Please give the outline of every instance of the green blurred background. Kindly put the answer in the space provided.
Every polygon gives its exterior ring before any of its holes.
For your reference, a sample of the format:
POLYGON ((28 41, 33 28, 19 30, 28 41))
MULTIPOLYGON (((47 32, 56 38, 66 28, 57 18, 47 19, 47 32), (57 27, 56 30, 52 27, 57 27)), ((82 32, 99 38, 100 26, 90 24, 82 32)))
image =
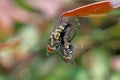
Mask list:
MULTIPOLYGON (((72 42, 74 46, 74 51, 73 56, 75 60, 76 64, 75 66, 72 62, 68 63, 65 63, 59 56, 55 54, 51 54, 48 58, 46 54, 46 49, 48 37, 53 28, 57 23, 55 22, 59 19, 57 19, 62 12, 67 11, 86 4, 96 2, 102 0, 1 0, 0 3, 0 80, 120 80, 120 10, 119 8, 112 11, 111 12, 101 16, 101 15, 96 16, 82 17, 77 17, 78 20, 81 25, 79 26, 78 24, 77 32, 76 36, 72 42)), ((68 17, 74 20, 75 17, 68 17)))

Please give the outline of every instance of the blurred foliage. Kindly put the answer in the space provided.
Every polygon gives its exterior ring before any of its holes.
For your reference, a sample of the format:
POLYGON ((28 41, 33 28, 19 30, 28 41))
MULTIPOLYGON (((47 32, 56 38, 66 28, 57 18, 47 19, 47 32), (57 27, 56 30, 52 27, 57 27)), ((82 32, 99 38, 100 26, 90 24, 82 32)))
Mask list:
MULTIPOLYGON (((50 0, 52 1, 46 0, 1 0, 0 5, 0 61, 0 80, 119 80, 120 78, 120 22, 120 10, 119 8, 114 10, 107 14, 102 16, 78 17, 77 18, 79 22, 82 25, 78 26, 77 24, 77 32, 75 37, 72 43, 73 43, 74 47, 74 52, 73 54, 76 64, 75 66, 72 62, 68 63, 65 63, 59 56, 55 54, 51 54, 47 58, 46 51, 47 41, 49 34, 52 30, 55 25, 59 25, 56 22, 58 17, 61 12, 71 9, 75 8, 77 6, 83 5, 101 0, 74 0, 76 1, 70 0, 50 0)), ((73 20, 77 17, 75 17, 70 17, 68 18, 73 20)), ((73 24, 76 25, 76 23, 73 24)))
POLYGON ((39 10, 35 9, 34 8, 30 6, 26 3, 25 2, 24 0, 14 0, 16 3, 18 5, 24 9, 28 10, 29 11, 39 13, 39 10))

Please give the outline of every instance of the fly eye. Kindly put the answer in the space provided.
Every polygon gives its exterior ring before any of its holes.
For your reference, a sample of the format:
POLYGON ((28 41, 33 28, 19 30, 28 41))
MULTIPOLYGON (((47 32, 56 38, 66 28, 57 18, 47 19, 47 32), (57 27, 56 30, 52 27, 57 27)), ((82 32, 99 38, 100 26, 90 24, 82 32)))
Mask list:
POLYGON ((51 53, 52 52, 54 51, 54 47, 53 49, 49 44, 47 47, 47 52, 51 53))
POLYGON ((66 62, 71 61, 71 58, 66 56, 63 56, 63 60, 66 62))

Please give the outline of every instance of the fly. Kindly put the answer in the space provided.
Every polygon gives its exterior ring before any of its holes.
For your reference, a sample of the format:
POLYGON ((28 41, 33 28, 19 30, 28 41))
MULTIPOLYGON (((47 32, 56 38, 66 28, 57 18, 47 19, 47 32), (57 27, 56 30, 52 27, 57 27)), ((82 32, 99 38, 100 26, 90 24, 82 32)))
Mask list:
MULTIPOLYGON (((74 47, 73 46, 71 42, 72 40, 75 36, 76 29, 75 29, 74 34, 71 39, 70 37, 70 33, 74 32, 71 30, 74 28, 75 28, 73 24, 70 22, 62 22, 62 18, 60 24, 55 30, 54 29, 51 33, 49 37, 47 48, 47 52, 50 53, 54 52, 58 54, 65 62, 72 61, 75 63, 73 58, 72 55, 74 47), (62 54, 60 53, 59 52, 60 49, 62 52, 62 54)), ((94 3, 79 7, 75 9, 65 12, 64 11, 61 15, 61 17, 75 16, 77 17, 80 16, 78 17, 93 15, 98 15, 110 12, 112 10, 120 6, 120 0, 104 0, 106 1, 102 1, 94 3)))
POLYGON ((74 48, 71 42, 75 36, 76 30, 75 26, 70 22, 69 21, 65 22, 63 22, 61 21, 57 28, 52 31, 50 35, 48 40, 47 51, 49 53, 53 53, 54 52, 58 54, 65 62, 73 61, 74 64, 75 62, 72 56, 73 50, 74 48), (72 33, 73 31, 74 33, 72 36, 72 38, 70 34, 72 33), (63 53, 59 53, 59 50, 63 51, 61 52, 63 53))

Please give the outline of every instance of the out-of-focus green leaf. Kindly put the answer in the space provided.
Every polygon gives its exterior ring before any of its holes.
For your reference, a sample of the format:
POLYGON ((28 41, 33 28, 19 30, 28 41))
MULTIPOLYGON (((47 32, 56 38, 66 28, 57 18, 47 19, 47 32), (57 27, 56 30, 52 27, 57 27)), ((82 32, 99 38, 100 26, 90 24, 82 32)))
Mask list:
POLYGON ((87 72, 82 68, 78 70, 76 75, 75 80, 89 80, 87 72))
POLYGON ((38 31, 36 27, 35 29, 35 25, 25 25, 25 26, 21 28, 19 32, 20 32, 18 36, 19 37, 23 40, 22 41, 21 47, 27 48, 31 50, 33 50, 33 51, 38 49, 38 44, 39 46, 38 41, 39 43, 38 31))
POLYGON ((0 75, 0 80, 7 80, 6 76, 0 75))
POLYGON ((116 9, 112 11, 109 13, 109 16, 120 16, 120 9, 116 9))
POLYGON ((107 36, 105 34, 103 30, 99 29, 94 29, 96 30, 92 30, 91 34, 92 32, 91 36, 95 39, 99 41, 102 41, 107 40, 107 36))
POLYGON ((117 39, 115 38, 119 39, 120 37, 120 23, 118 23, 118 24, 113 26, 106 31, 107 35, 108 34, 111 40, 112 39, 114 38, 117 39))
POLYGON ((90 74, 92 78, 92 80, 103 80, 108 76, 106 76, 109 72, 109 66, 108 68, 109 64, 109 61, 108 63, 109 59, 109 54, 110 54, 108 50, 106 48, 102 47, 97 47, 99 48, 95 48, 90 52, 93 54, 90 54, 94 57, 92 57, 94 61, 90 69, 90 74))
POLYGON ((111 76, 110 80, 120 80, 120 73, 113 73, 111 76))
POLYGON ((24 9, 29 10, 27 11, 31 11, 36 13, 40 13, 40 11, 32 7, 26 3, 25 4, 25 0, 14 0, 18 5, 24 9))

